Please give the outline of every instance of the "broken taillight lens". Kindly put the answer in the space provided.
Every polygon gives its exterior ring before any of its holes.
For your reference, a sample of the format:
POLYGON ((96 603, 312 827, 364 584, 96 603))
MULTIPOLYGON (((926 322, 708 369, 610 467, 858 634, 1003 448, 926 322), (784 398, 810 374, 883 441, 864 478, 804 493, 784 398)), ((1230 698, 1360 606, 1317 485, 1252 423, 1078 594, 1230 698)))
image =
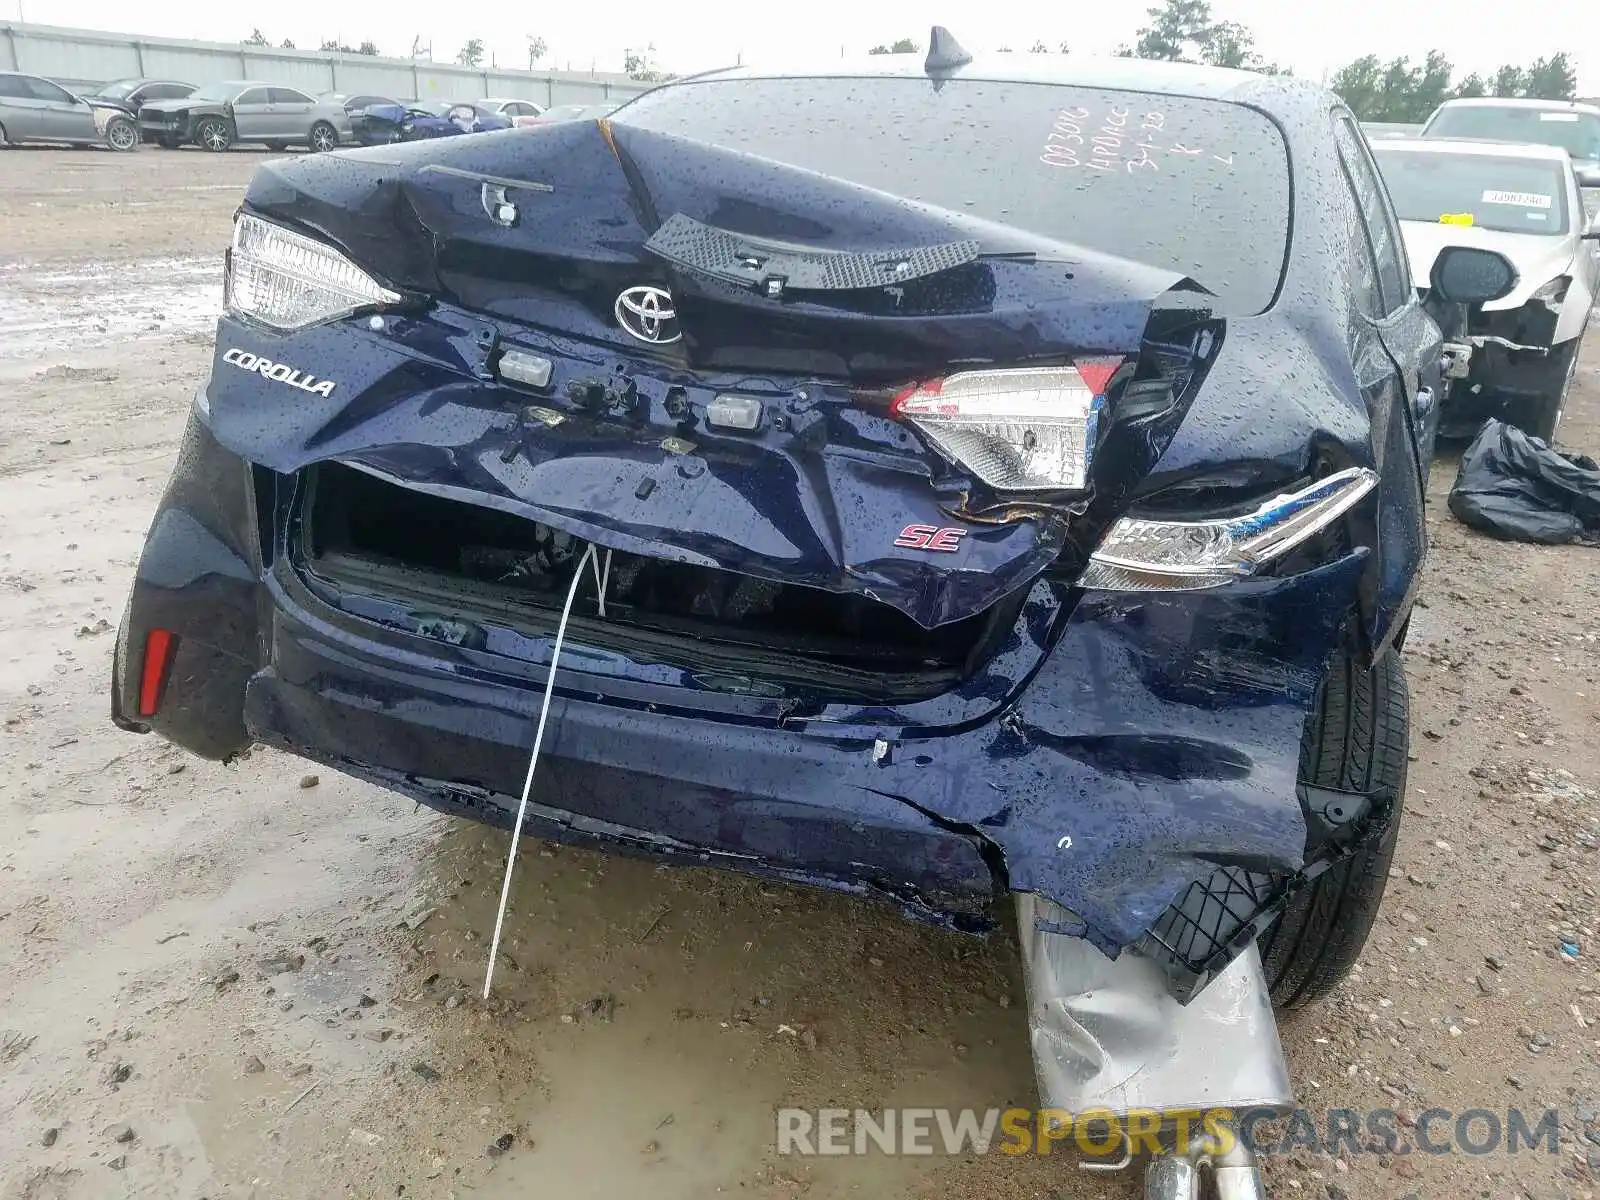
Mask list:
POLYGON ((916 385, 897 394, 890 412, 916 427, 939 453, 995 490, 1084 490, 1106 388, 1122 359, 1086 359, 1071 367, 1042 367, 962 372, 916 385))

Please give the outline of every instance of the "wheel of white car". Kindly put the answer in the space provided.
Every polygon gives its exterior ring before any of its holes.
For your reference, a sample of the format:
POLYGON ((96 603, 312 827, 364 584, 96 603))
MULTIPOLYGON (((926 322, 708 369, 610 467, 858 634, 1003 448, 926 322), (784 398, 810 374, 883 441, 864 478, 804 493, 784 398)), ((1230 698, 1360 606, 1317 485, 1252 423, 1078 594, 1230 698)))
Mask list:
POLYGON ((122 116, 114 116, 108 120, 104 133, 105 144, 112 150, 118 152, 128 152, 137 148, 139 143, 138 130, 129 118, 122 116))
POLYGON ((338 144, 338 135, 333 126, 325 122, 318 122, 311 128, 309 143, 313 152, 321 153, 333 150, 338 144))

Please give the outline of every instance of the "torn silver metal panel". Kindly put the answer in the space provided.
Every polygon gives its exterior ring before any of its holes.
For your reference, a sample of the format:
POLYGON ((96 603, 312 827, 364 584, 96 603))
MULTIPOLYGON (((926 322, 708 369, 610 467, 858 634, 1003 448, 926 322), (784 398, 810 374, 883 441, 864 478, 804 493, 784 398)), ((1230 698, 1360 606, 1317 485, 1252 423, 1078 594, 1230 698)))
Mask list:
POLYGON ((1290 1107, 1293 1095, 1258 952, 1252 945, 1186 1007, 1172 998, 1157 964, 1129 952, 1112 961, 1085 940, 1044 929, 1071 927, 1075 919, 1065 909, 1033 894, 1018 893, 1016 899, 1028 997, 1030 1034, 1042 1104, 1076 1113, 1103 1108, 1120 1115, 1135 1110, 1186 1111, 1211 1108, 1290 1107))

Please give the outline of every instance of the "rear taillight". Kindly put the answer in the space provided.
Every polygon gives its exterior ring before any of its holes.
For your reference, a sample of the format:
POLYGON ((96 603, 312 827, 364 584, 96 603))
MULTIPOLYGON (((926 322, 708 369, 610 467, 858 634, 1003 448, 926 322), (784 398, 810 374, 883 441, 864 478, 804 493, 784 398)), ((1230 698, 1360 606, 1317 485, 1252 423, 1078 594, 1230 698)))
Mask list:
POLYGON ((1084 359, 1072 367, 1044 367, 962 372, 913 386, 896 395, 890 412, 914 425, 941 454, 992 488, 1003 490, 1084 490, 1105 388, 1123 362, 1122 358, 1084 359))
POLYGON ((139 715, 144 718, 154 715, 159 705, 166 680, 175 639, 170 631, 158 628, 150 630, 146 636, 140 681, 139 706, 139 715))

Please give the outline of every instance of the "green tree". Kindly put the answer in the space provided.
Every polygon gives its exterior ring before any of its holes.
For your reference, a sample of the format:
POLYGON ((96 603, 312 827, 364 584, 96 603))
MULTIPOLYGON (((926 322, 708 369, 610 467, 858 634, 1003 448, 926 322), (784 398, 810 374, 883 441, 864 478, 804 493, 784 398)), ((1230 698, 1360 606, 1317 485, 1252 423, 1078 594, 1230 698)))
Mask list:
POLYGON ((481 66, 484 54, 484 46, 482 38, 472 38, 465 43, 458 53, 456 58, 457 64, 473 67, 481 66))
POLYGON ((1522 68, 1507 63, 1497 70, 1492 86, 1493 95, 1497 97, 1519 97, 1525 94, 1526 86, 1526 74, 1522 68))
POLYGON ((371 40, 363 40, 356 49, 356 53, 365 56, 379 56, 379 51, 375 42, 371 40))
POLYGON ((1368 54, 1359 58, 1337 71, 1330 80, 1330 88, 1340 96, 1360 120, 1373 120, 1378 109, 1381 69, 1377 54, 1368 54))
POLYGON ((285 49, 295 49, 296 47, 294 42, 290 39, 285 38, 280 45, 280 48, 285 49))
POLYGON ((1572 99, 1576 97, 1577 78, 1567 53, 1563 51, 1546 58, 1537 58, 1524 74, 1524 96, 1540 99, 1572 99))
POLYGON ((1469 74, 1460 81, 1455 90, 1454 96, 1458 98, 1477 98, 1486 96, 1488 92, 1488 84, 1477 72, 1469 74))
POLYGON ((1452 85, 1453 66, 1439 50, 1428 52, 1410 99, 1407 122, 1418 123, 1425 121, 1437 107, 1452 95, 1452 85))
POLYGON ((1041 41, 1036 41, 1030 49, 1030 53, 1048 53, 1048 47, 1041 41))
POLYGON ((546 41, 541 36, 528 35, 528 53, 529 71, 533 70, 535 63, 546 55, 548 48, 546 41))
POLYGON ((902 38, 888 45, 880 44, 873 47, 868 53, 874 55, 916 53, 919 49, 918 43, 908 38, 902 38))
POLYGON ((1134 57, 1172 61, 1198 61, 1212 30, 1211 12, 1208 0, 1165 0, 1164 6, 1146 9, 1150 24, 1140 30, 1132 53, 1134 57))
POLYGON ((243 40, 242 44, 250 46, 266 46, 270 44, 263 32, 258 28, 254 28, 250 36, 243 40))

